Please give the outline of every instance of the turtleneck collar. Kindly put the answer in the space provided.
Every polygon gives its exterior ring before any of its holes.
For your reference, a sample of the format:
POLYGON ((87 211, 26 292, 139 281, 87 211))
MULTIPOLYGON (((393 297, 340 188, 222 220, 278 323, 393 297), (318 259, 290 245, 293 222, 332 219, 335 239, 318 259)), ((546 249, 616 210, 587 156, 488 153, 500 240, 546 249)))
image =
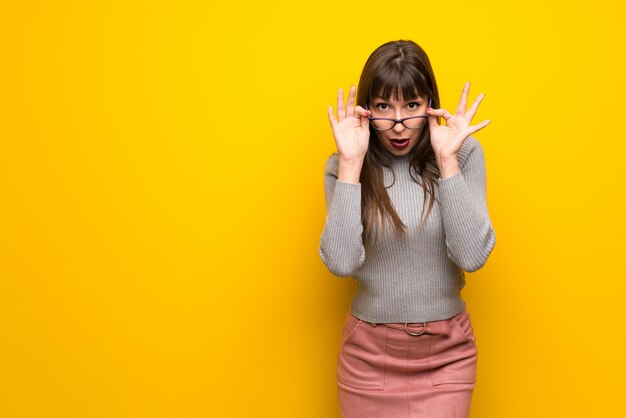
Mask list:
POLYGON ((392 160, 395 162, 393 163, 409 162, 411 154, 410 153, 405 155, 399 156, 392 155, 392 160))
POLYGON ((389 152, 390 151, 386 151, 385 153, 387 157, 393 165, 400 164, 405 164, 410 162, 411 157, 411 153, 405 154, 407 155, 397 156, 389 152))

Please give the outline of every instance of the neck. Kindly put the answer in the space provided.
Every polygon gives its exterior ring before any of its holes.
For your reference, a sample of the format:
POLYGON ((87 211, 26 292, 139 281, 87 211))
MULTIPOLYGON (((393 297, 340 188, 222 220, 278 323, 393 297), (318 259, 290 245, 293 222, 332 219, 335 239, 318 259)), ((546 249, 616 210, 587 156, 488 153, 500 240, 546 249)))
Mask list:
POLYGON ((410 161, 410 153, 404 155, 398 156, 392 154, 392 158, 395 162, 406 161, 410 161))

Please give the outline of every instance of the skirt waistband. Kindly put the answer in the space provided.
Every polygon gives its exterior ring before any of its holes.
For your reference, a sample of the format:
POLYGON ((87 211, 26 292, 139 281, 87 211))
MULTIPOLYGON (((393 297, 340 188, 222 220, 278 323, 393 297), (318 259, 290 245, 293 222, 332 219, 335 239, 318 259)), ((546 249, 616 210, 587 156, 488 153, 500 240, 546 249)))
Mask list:
POLYGON ((365 322, 374 327, 381 325, 406 332, 411 335, 417 336, 426 333, 438 334, 444 332, 448 329, 450 321, 455 320, 467 313, 466 310, 464 310, 447 319, 415 323, 373 323, 357 318, 361 321, 365 322))

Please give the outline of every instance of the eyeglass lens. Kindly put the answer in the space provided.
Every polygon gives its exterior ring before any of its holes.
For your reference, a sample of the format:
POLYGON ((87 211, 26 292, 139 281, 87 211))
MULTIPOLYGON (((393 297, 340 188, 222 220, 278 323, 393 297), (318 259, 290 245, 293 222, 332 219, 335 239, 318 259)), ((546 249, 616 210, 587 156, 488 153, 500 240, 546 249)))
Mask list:
MULTIPOLYGON (((402 123, 406 128, 410 129, 414 129, 418 128, 422 126, 426 123, 426 118, 420 117, 405 119, 402 123)), ((376 129, 383 130, 387 130, 393 128, 395 125, 395 121, 390 120, 373 119, 372 123, 376 129)))

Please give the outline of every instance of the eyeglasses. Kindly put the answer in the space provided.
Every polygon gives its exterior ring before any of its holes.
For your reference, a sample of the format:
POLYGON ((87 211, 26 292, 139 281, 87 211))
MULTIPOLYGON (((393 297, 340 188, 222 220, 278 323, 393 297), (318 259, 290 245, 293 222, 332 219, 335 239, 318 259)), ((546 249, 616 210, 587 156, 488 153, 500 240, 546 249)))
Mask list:
MULTIPOLYGON (((368 117, 369 122, 370 121, 373 128, 380 131, 390 130, 390 129, 394 128, 397 123, 402 123, 403 126, 408 129, 417 129, 425 125, 428 119, 429 115, 422 115, 420 116, 413 116, 400 119, 386 118, 380 118, 368 117)), ((433 99, 429 98, 429 103, 428 107, 432 107, 432 100, 433 99)), ((369 110, 367 104, 364 109, 369 110)))

